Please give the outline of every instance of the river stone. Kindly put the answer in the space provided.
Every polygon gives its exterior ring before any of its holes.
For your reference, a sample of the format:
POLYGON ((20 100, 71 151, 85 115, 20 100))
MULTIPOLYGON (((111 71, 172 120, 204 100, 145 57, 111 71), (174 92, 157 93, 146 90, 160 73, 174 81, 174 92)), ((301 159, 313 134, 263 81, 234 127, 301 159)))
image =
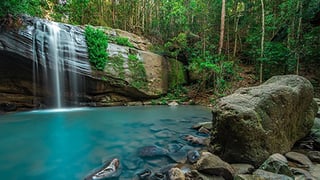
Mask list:
POLYGON ((174 150, 176 151, 169 150, 168 157, 175 161, 175 162, 180 163, 185 163, 188 159, 188 152, 194 150, 194 147, 186 145, 182 145, 184 146, 181 146, 181 148, 174 150))
POLYGON ((212 175, 206 174, 199 172, 196 170, 192 170, 191 172, 187 173, 186 174, 186 179, 189 180, 227 180, 221 176, 212 175))
POLYGON ((213 117, 213 132, 211 138, 211 150, 216 153, 223 159, 229 162, 236 163, 242 162, 252 164, 258 166, 268 158, 272 153, 284 153, 289 151, 293 146, 296 141, 306 136, 312 127, 317 109, 317 105, 313 100, 313 88, 311 83, 303 77, 295 75, 286 75, 284 76, 275 76, 259 86, 239 89, 232 94, 218 100, 212 111, 213 117))
POLYGON ((294 176, 291 171, 288 165, 288 162, 286 158, 282 155, 278 153, 272 155, 258 168, 269 172, 270 172, 278 174, 282 174, 290 177, 294 177, 294 176))
POLYGON ((201 128, 202 127, 206 128, 207 129, 212 129, 212 122, 202 122, 197 124, 196 124, 192 126, 192 128, 197 130, 201 128))
POLYGON ((315 180, 315 179, 311 174, 311 173, 303 169, 299 168, 290 168, 293 173, 295 176, 294 175, 295 179, 294 177, 295 180, 300 179, 315 180))
POLYGON ((199 128, 198 132, 205 134, 209 134, 208 135, 210 134, 210 130, 206 128, 202 127, 200 128, 199 128))
POLYGON ((208 152, 202 152, 200 159, 194 164, 194 168, 198 171, 202 173, 210 175, 221 176, 226 179, 233 179, 235 172, 231 165, 225 162, 219 158, 219 157, 208 152))
POLYGON ((289 152, 284 155, 290 160, 298 163, 304 167, 309 168, 311 168, 313 164, 312 163, 310 159, 305 155, 297 152, 289 152))
POLYGON ((320 164, 315 164, 310 170, 311 175, 314 177, 318 178, 318 180, 319 180, 320 176, 320 164))
POLYGON ((307 154, 309 159, 314 162, 320 163, 320 151, 309 151, 307 154))
POLYGON ((198 161, 200 158, 201 157, 199 151, 195 150, 192 150, 187 153, 187 157, 188 161, 192 164, 198 161))
POLYGON ((319 150, 320 152, 320 118, 315 118, 315 121, 310 133, 310 135, 312 138, 314 142, 314 144, 313 145, 315 150, 319 150))
POLYGON ((138 151, 138 156, 141 157, 148 157, 165 156, 169 154, 168 150, 158 146, 154 145, 149 145, 151 146, 147 146, 141 147, 138 151))
POLYGON ((167 180, 185 180, 185 176, 183 172, 178 168, 174 168, 170 169, 168 173, 169 177, 169 179, 167 180))
POLYGON ((231 164, 231 165, 235 171, 235 174, 248 174, 253 172, 254 170, 254 166, 249 164, 243 164, 237 163, 239 164, 231 164))
POLYGON ((234 180, 267 180, 267 179, 258 175, 244 174, 240 174, 235 176, 234 180))
POLYGON ((274 173, 266 171, 259 169, 257 170, 252 174, 254 175, 261 176, 259 177, 264 178, 270 180, 276 180, 274 179, 281 180, 292 180, 294 179, 290 177, 285 175, 279 174, 274 173))

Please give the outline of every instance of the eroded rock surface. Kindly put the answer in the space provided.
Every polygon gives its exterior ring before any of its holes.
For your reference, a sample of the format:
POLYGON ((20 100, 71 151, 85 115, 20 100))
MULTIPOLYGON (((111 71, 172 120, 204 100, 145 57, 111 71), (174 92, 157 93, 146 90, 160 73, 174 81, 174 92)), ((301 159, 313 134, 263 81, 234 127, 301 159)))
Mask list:
POLYGON ((211 140, 212 149, 216 153, 223 159, 229 162, 242 162, 253 164, 257 167, 273 153, 286 153, 291 149, 296 141, 306 136, 313 125, 318 108, 316 104, 313 100, 313 88, 310 82, 306 79, 300 76, 292 75, 275 76, 259 86, 246 88, 241 88, 231 95, 219 99, 213 110, 213 134, 211 140))

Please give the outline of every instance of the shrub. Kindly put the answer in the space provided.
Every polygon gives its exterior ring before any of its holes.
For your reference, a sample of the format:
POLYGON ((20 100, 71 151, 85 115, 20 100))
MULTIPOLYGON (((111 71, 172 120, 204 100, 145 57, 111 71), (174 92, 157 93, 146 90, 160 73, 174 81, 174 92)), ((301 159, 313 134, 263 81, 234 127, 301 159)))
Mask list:
POLYGON ((115 40, 116 44, 130 47, 135 47, 130 43, 129 38, 125 37, 116 37, 115 40))
POLYGON ((103 71, 105 67, 107 60, 108 55, 106 51, 108 46, 107 36, 106 35, 102 30, 96 29, 90 26, 86 26, 85 33, 86 41, 88 49, 89 59, 91 64, 98 70, 103 71))

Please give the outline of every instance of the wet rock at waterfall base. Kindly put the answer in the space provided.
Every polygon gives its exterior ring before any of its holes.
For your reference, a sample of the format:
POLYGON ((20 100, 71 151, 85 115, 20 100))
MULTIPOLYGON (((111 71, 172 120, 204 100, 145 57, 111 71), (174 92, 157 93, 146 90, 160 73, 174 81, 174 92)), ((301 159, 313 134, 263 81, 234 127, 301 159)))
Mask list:
POLYGON ((17 107, 15 103, 3 103, 1 104, 0 105, 0 111, 8 112, 12 111, 16 111, 17 109, 17 107))

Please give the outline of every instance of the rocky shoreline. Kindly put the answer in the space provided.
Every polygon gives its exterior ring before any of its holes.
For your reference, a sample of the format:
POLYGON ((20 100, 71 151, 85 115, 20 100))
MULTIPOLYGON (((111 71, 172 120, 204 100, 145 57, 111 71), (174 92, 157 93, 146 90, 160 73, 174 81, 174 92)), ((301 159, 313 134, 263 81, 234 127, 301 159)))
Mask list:
POLYGON ((261 179, 320 179, 320 112, 318 108, 320 104, 320 100, 313 97, 313 88, 311 83, 306 79, 300 76, 290 75, 286 76, 275 76, 259 86, 247 88, 241 88, 231 95, 219 99, 212 109, 213 118, 211 122, 204 123, 194 126, 199 132, 209 134, 210 139, 206 139, 201 137, 188 136, 184 139, 194 144, 206 145, 196 153, 193 151, 186 153, 189 154, 198 154, 195 159, 191 157, 187 156, 188 160, 160 171, 160 175, 154 174, 149 177, 140 177, 140 179, 167 179, 171 180, 216 179, 238 179, 242 180, 261 179))
MULTIPOLYGON (((198 156, 194 154, 196 150, 192 150, 187 153, 187 160, 183 163, 172 164, 163 168, 156 172, 152 172, 149 170, 145 170, 138 173, 136 179, 143 180, 149 180, 153 179, 162 180, 193 180, 197 179, 210 180, 229 180, 233 179, 240 180, 257 180, 278 179, 291 180, 295 179, 302 180, 306 179, 311 180, 319 180, 320 178, 320 110, 319 110, 313 126, 309 134, 304 138, 298 141, 290 151, 283 154, 279 153, 275 153, 270 156, 260 165, 255 167, 254 165, 246 163, 229 163, 223 160, 218 156, 209 151, 208 141, 203 141, 203 137, 198 137, 186 138, 185 140, 195 145, 205 145, 198 151, 198 156)), ((204 122, 191 127, 201 133, 207 133, 212 127, 212 122, 204 122)), ((320 107, 320 99, 315 98, 315 100, 320 107)))

